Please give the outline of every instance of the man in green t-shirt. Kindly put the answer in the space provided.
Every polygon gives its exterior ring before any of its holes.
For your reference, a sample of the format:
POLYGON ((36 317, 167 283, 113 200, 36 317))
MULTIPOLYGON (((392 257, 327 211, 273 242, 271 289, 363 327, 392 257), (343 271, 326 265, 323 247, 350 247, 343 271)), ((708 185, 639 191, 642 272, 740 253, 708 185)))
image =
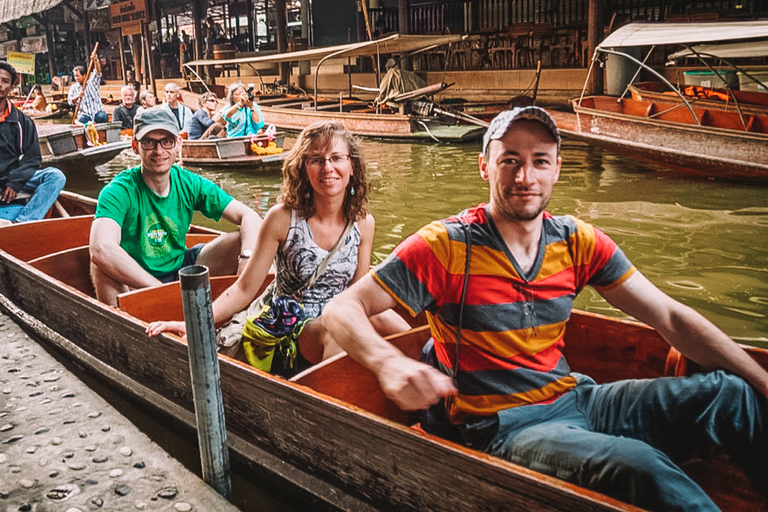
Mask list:
POLYGON ((212 182, 175 164, 182 142, 176 120, 168 110, 154 107, 137 114, 134 121, 133 151, 141 157, 141 165, 121 172, 101 191, 90 235, 91 272, 97 298, 106 304, 117 305, 117 294, 134 289, 143 288, 177 280, 179 270, 184 266, 198 264, 207 266, 211 275, 229 275, 241 272, 253 251, 262 219, 256 212, 233 198, 212 182), (210 243, 186 249, 185 238, 195 210, 216 221, 223 218, 239 226, 239 230, 220 236, 210 243))

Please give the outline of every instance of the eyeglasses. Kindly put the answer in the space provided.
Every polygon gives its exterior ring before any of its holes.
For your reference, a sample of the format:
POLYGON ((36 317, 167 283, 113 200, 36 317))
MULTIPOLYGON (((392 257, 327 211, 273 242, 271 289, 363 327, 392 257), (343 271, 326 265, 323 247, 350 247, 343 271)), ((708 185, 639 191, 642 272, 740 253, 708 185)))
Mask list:
POLYGON ((210 99, 206 100, 206 103, 212 103, 210 102, 217 103, 217 100, 213 98, 208 98, 210 99))
POLYGON ((316 157, 305 159, 308 166, 320 167, 324 166, 326 162, 330 162, 331 165, 335 167, 349 160, 350 157, 349 153, 344 155, 334 155, 328 158, 316 157))
POLYGON ((160 140, 145 138, 140 140, 139 142, 142 148, 147 151, 155 150, 158 144, 158 142, 163 149, 169 150, 175 147, 177 140, 175 137, 168 137, 160 140))

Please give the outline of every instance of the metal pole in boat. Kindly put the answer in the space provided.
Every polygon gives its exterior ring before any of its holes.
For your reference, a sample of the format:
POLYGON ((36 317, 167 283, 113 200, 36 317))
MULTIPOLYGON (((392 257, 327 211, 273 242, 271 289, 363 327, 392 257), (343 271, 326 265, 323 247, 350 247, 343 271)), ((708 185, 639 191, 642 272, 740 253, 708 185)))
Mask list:
POLYGON ((189 359, 199 445, 202 465, 203 480, 225 498, 230 499, 231 488, 225 419, 220 382, 220 372, 217 354, 208 267, 200 265, 194 265, 182 268, 179 272, 184 314, 187 332, 189 359))

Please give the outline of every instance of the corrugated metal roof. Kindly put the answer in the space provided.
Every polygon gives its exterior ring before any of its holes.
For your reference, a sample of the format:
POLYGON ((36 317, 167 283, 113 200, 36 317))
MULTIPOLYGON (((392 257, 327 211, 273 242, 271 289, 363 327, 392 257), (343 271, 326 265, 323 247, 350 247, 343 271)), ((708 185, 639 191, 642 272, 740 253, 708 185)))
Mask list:
POLYGON ((752 21, 726 21, 702 23, 632 23, 618 29, 607 37, 597 48, 645 46, 669 44, 691 44, 733 40, 741 40, 768 36, 768 20, 756 20, 752 21))
POLYGON ((60 4, 64 0, 0 0, 0 23, 3 23, 16 20, 24 16, 41 13, 50 9, 60 4))
POLYGON ((428 47, 442 45, 461 41, 466 36, 458 35, 430 36, 394 34, 377 40, 328 47, 324 47, 285 53, 253 56, 243 58, 212 60, 198 60, 186 63, 187 66, 272 63, 308 60, 313 61, 319 61, 331 56, 336 57, 351 57, 376 55, 376 53, 401 53, 424 49, 428 47))

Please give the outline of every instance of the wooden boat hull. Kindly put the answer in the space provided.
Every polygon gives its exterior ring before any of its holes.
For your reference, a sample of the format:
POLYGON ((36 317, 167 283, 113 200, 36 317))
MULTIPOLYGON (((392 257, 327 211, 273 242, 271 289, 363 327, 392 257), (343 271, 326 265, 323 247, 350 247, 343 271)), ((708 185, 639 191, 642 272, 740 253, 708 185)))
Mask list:
POLYGON ((76 127, 57 125, 38 126, 38 130, 42 160, 44 164, 59 167, 64 170, 73 171, 81 170, 85 168, 90 169, 109 161, 131 145, 129 141, 121 140, 120 135, 120 122, 96 125, 101 144, 96 146, 88 146, 84 127, 80 126, 76 127))
POLYGON ((448 142, 452 143, 476 141, 482 138, 486 128, 473 125, 446 124, 443 119, 427 117, 419 117, 411 115, 302 110, 298 108, 271 106, 261 106, 266 122, 286 130, 299 131, 317 121, 337 120, 343 122, 352 133, 359 136, 381 139, 406 140, 429 142, 448 142))
MULTIPOLYGON (((663 117, 648 117, 651 108, 656 108, 652 102, 638 102, 634 100, 621 100, 621 110, 617 111, 617 99, 608 97, 586 97, 580 106, 574 99, 575 123, 564 115, 560 115, 564 135, 628 154, 656 164, 683 170, 694 174, 727 179, 768 180, 768 154, 765 150, 768 138, 762 127, 768 127, 768 116, 755 116, 754 127, 760 127, 761 131, 746 131, 713 126, 689 124, 692 120, 686 108, 674 110, 680 116, 666 121, 663 117)), ((703 111, 698 110, 696 115, 702 115, 703 111)))
MULTIPOLYGON (((233 453, 261 472, 265 469, 319 500, 342 510, 440 510, 634 511, 639 509, 584 489, 434 437, 410 427, 412 419, 383 396, 374 376, 343 354, 313 368, 291 381, 269 375, 228 357, 220 356, 222 393, 224 397, 229 446, 233 453)), ((181 314, 180 297, 177 284, 136 292, 123 301, 120 310, 102 304, 89 295, 87 273, 87 233, 90 217, 82 216, 0 228, 0 289, 2 306, 37 332, 44 340, 143 403, 193 429, 195 425, 186 345, 177 336, 146 337, 145 322, 160 314, 170 319, 181 314), (47 235, 48 244, 28 243, 47 235), (68 237, 55 237, 55 233, 69 233, 68 237)), ((567 331, 573 370, 590 372, 598 381, 629 377, 653 377, 684 369, 683 361, 669 356, 667 346, 655 332, 638 324, 575 312, 567 331)), ((429 332, 424 327, 392 339, 404 352, 416 357, 429 332)), ((748 488, 738 498, 765 507, 748 488)), ((211 281, 214 295, 223 289, 227 278, 211 281)), ((754 350, 755 355, 768 362, 765 351, 754 350)), ((745 510, 743 500, 729 510, 745 510)), ((740 489, 735 483, 725 490, 740 489)))
MULTIPOLYGON (((248 171, 265 171, 279 169, 287 156, 287 149, 280 153, 264 155, 255 154, 251 147, 251 137, 238 137, 234 138, 200 140, 184 140, 182 147, 181 159, 184 165, 188 166, 233 169, 248 171)), ((277 132, 274 141, 279 148, 283 148, 285 136, 284 132, 277 132)), ((264 134, 257 136, 257 141, 268 142, 268 137, 264 134)))
MULTIPOLYGON (((768 93, 745 91, 732 91, 728 93, 724 90, 714 90, 724 95, 733 94, 739 103, 738 109, 732 98, 727 101, 687 97, 688 101, 695 105, 727 112, 736 112, 740 109, 744 115, 768 115, 768 93)), ((665 85, 660 82, 639 82, 628 86, 632 98, 641 101, 645 100, 652 101, 666 106, 662 108, 672 108, 680 105, 683 109, 682 101, 678 95, 666 92, 665 85)))

